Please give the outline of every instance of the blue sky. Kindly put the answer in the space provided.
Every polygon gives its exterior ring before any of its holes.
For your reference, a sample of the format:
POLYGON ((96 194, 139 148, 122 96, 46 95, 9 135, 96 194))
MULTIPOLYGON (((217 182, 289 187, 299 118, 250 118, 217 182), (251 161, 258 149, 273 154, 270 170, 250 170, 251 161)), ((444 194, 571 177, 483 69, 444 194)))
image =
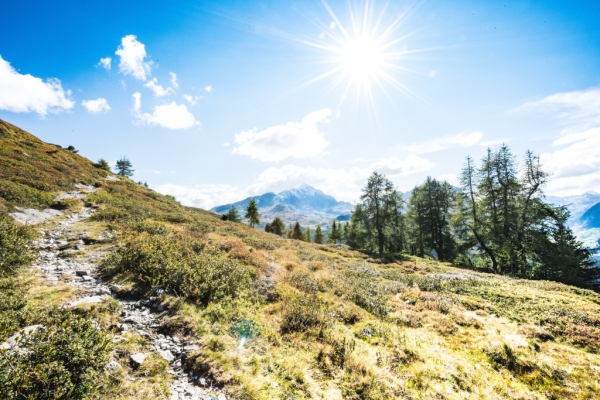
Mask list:
POLYGON ((569 195, 600 189, 600 20, 599 2, 507 1, 348 2, 344 1, 254 2, 250 1, 90 2, 56 2, 8 1, 3 4, 3 22, 0 26, 0 117, 50 142, 75 147, 92 161, 102 157, 113 163, 124 154, 133 162, 136 180, 146 181, 156 190, 177 196, 183 203, 207 208, 257 194, 310 184, 342 200, 355 201, 372 170, 385 173, 404 192, 429 175, 455 183, 466 155, 481 158, 487 149, 505 141, 520 158, 528 148, 541 155, 547 170, 552 174, 546 190, 551 195, 569 195))

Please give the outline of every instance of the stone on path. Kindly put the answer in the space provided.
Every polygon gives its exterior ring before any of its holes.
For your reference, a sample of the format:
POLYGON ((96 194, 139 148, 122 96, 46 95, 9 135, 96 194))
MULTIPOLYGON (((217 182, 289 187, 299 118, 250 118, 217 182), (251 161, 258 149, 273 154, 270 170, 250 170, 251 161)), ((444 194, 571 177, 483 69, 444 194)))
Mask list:
POLYGON ((170 350, 158 350, 158 353, 169 363, 175 359, 174 355, 172 354, 170 350))
POLYGON ((147 356, 147 354, 142 353, 138 353, 130 356, 130 360, 136 369, 137 368, 143 363, 147 356))

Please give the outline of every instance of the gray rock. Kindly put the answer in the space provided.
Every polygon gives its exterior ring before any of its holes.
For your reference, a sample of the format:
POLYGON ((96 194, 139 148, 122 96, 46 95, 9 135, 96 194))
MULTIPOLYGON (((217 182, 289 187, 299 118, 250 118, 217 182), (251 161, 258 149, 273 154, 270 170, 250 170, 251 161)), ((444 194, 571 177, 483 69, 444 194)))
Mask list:
POLYGON ((117 361, 113 360, 112 360, 107 364, 106 368, 107 370, 112 371, 116 370, 120 368, 121 368, 121 366, 117 361))
POLYGON ((96 294, 99 295, 106 295, 110 296, 111 292, 108 288, 104 287, 100 287, 102 288, 98 288, 96 294))
POLYGON ((188 345, 183 347, 183 349, 186 351, 191 351, 199 349, 199 346, 197 345, 188 345))
POLYGON ((89 271, 85 270, 79 270, 75 271, 76 275, 79 276, 85 276, 89 275, 89 271))
POLYGON ((89 276, 83 276, 82 279, 84 282, 93 282, 96 280, 93 277, 89 276))
POLYGON ((175 359, 174 355, 168 350, 159 350, 158 352, 166 361, 170 363, 171 362, 175 359))
POLYGON ((147 354, 141 353, 137 353, 130 356, 130 360, 134 367, 137 368, 143 363, 147 356, 147 354))

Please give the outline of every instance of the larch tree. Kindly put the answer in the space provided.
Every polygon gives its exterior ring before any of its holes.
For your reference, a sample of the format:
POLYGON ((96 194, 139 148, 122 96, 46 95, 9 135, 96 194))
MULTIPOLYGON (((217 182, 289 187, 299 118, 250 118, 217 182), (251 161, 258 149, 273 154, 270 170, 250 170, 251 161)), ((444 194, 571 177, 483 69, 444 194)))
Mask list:
POLYGON ((253 227, 261 222, 259 218, 260 216, 256 201, 253 197, 249 202, 246 211, 245 217, 248 221, 251 227, 253 227))
POLYGON ((116 162, 116 167, 118 175, 129 177, 133 176, 134 170, 132 164, 128 158, 124 156, 116 162))

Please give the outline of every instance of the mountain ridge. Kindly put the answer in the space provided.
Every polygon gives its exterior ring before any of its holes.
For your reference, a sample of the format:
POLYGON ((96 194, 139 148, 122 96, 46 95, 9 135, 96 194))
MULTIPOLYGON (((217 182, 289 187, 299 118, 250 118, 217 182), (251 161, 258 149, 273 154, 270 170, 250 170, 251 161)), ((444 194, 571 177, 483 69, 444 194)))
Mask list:
POLYGON ((242 214, 252 198, 256 200, 258 208, 261 213, 261 226, 269 220, 279 216, 286 223, 300 222, 303 226, 314 226, 319 225, 327 227, 332 220, 349 214, 355 206, 348 202, 340 201, 318 189, 304 183, 297 187, 284 190, 278 193, 268 192, 261 195, 246 198, 233 203, 217 206, 209 210, 221 214, 228 212, 231 207, 235 206, 242 214))

